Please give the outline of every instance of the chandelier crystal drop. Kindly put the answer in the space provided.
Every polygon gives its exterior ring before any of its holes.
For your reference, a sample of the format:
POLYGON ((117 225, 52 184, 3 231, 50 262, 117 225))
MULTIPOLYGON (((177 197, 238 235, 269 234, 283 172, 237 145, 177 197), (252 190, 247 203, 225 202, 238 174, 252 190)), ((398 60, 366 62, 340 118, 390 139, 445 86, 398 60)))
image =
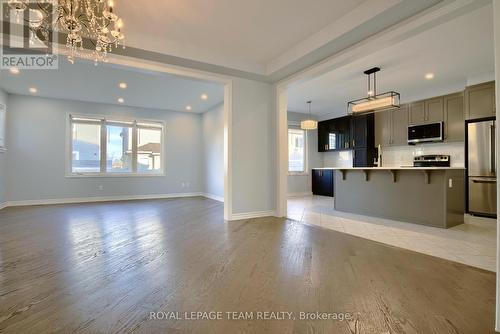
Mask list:
POLYGON ((9 7, 18 15, 26 10, 30 10, 28 24, 31 34, 46 43, 50 43, 49 36, 51 31, 56 31, 67 35, 66 44, 68 51, 68 61, 74 63, 76 57, 91 59, 97 62, 106 60, 107 54, 120 45, 124 46, 123 21, 115 12, 115 4, 113 0, 72 0, 46 1, 39 3, 23 0, 9 0, 9 7), (84 40, 88 40, 93 44, 93 48, 90 52, 83 47, 84 40), (47 3, 53 3, 53 6, 48 6, 47 3), (53 13, 49 12, 52 7, 53 13))

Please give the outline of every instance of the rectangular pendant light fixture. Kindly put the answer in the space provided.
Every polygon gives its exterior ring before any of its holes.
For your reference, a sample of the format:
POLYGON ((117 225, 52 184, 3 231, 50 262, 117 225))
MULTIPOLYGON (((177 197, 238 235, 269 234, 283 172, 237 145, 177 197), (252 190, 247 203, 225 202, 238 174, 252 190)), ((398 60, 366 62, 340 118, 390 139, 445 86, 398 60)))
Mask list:
POLYGON ((391 91, 389 92, 349 102, 348 105, 348 112, 351 114, 356 114, 369 113, 392 108, 400 108, 400 94, 396 92, 391 91))
POLYGON ((348 102, 348 113, 350 114, 357 115, 371 113, 378 111, 400 107, 400 94, 396 92, 392 91, 380 94, 376 94, 376 74, 381 68, 375 67, 363 72, 368 76, 368 97, 359 99, 348 102), (373 74, 373 91, 371 88, 371 77, 373 74))

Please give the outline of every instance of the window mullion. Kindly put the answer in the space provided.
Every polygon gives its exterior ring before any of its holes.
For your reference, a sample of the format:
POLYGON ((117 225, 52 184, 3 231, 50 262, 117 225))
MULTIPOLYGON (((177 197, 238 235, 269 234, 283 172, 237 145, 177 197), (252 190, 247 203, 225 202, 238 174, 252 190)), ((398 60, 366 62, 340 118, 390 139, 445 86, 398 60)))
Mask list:
POLYGON ((132 137, 132 172, 137 174, 138 170, 138 130, 137 123, 135 120, 133 124, 132 137))
POLYGON ((107 165, 106 160, 107 162, 107 129, 106 122, 105 120, 101 120, 101 142, 100 163, 100 172, 102 173, 106 173, 107 165))

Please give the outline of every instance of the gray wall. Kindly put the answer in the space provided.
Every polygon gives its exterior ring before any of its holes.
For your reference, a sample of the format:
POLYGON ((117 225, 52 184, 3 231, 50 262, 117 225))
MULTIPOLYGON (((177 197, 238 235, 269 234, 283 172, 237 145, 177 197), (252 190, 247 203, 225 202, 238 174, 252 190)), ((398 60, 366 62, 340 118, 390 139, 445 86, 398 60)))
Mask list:
POLYGON ((8 131, 7 192, 9 201, 112 196, 125 196, 203 192, 202 120, 199 114, 136 108, 121 106, 14 95, 9 95, 9 115, 7 123, 8 131), (113 115, 143 119, 161 120, 166 122, 166 144, 163 152, 166 156, 166 176, 153 177, 105 178, 65 178, 67 113, 113 115), (182 187, 182 182, 191 184, 187 187, 182 187), (99 190, 101 184, 103 189, 99 190))
MULTIPOLYGON (((4 152, 0 151, 0 206, 2 205, 1 204, 7 201, 7 197, 6 193, 7 185, 6 162, 6 152, 4 152)), ((7 95, 4 91, 0 89, 0 103, 6 105, 7 105, 7 95)), ((6 146, 10 143, 6 142, 6 146)), ((8 108, 6 112, 9 112, 8 108)))
MULTIPOLYGON (((287 182, 288 188, 287 193, 290 195, 298 195, 312 192, 311 185, 311 169, 316 168, 323 167, 323 159, 322 154, 318 152, 318 139, 317 130, 307 131, 307 142, 308 164, 308 175, 288 175, 287 182)), ((307 114, 288 112, 287 115, 289 125, 294 125, 305 119, 310 118, 307 114)))
POLYGON ((203 134, 204 171, 204 192, 210 195, 224 198, 224 105, 222 103, 202 114, 203 134))
POLYGON ((242 79, 233 78, 232 107, 232 209, 233 214, 275 210, 275 167, 276 137, 274 103, 274 94, 271 84, 242 79))

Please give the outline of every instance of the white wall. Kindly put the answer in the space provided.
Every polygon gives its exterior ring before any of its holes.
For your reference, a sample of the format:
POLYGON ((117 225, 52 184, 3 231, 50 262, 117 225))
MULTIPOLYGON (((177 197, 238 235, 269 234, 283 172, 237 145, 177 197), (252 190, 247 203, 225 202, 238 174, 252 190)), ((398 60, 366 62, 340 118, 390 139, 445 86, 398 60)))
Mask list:
POLYGON ((224 104, 222 103, 203 113, 202 118, 203 134, 204 172, 204 192, 212 197, 221 200, 224 196, 224 104))
POLYGON ((9 201, 39 200, 93 197, 151 195, 202 192, 204 187, 202 171, 203 160, 202 149, 202 123, 200 114, 195 114, 92 103, 42 98, 29 96, 9 95, 9 115, 7 123, 8 132, 7 191, 9 201), (163 153, 166 154, 166 176, 152 177, 106 178, 65 178, 67 113, 113 115, 142 119, 162 120, 166 122, 166 145, 163 153), (187 187, 182 187, 182 182, 191 184, 187 187), (103 189, 99 190, 101 184, 103 189))
MULTIPOLYGON (((7 198, 6 196, 7 182, 6 161, 6 157, 7 153, 2 151, 0 151, 0 207, 1 209, 3 203, 6 202, 7 198)), ((4 91, 0 89, 0 104, 8 105, 7 104, 7 95, 4 91)), ((8 142, 6 142, 6 145, 8 145, 8 142)))
MULTIPOLYGON (((323 159, 321 153, 318 152, 318 137, 317 130, 311 130, 307 132, 308 175, 288 175, 287 180, 287 191, 288 195, 300 195, 312 193, 311 184, 311 175, 310 170, 313 168, 323 167, 323 159)), ((301 121, 310 117, 306 114, 289 112, 287 113, 289 125, 295 125, 300 124, 301 121)))
POLYGON ((232 90, 232 208, 232 214, 253 213, 272 213, 275 209, 275 148, 276 144, 274 102, 274 94, 271 84, 243 79, 234 78, 232 90))
POLYGON ((353 166, 353 151, 351 150, 345 150, 347 151, 330 152, 326 152, 322 153, 323 157, 324 168, 325 167, 342 167, 349 168, 353 166))
MULTIPOLYGON (((494 27, 495 49, 495 67, 496 89, 496 116, 497 120, 500 120, 500 53, 500 0, 493 0, 494 8, 494 27)), ((496 298, 496 331, 500 333, 500 275, 497 275, 496 298)), ((498 216, 497 221, 497 273, 500 273, 500 228, 498 228, 500 220, 500 216, 498 216)), ((499 131, 497 126, 497 157, 500 157, 500 148, 499 131)), ((497 207, 500 207, 500 185, 497 181, 497 207)))
POLYGON ((412 166, 414 156, 428 154, 441 154, 450 155, 451 163, 451 167, 464 167, 465 165, 464 161, 465 157, 465 142, 457 142, 455 143, 434 143, 417 145, 413 146, 407 145, 408 146, 386 147, 382 149, 382 165, 385 167, 389 167, 412 166))

